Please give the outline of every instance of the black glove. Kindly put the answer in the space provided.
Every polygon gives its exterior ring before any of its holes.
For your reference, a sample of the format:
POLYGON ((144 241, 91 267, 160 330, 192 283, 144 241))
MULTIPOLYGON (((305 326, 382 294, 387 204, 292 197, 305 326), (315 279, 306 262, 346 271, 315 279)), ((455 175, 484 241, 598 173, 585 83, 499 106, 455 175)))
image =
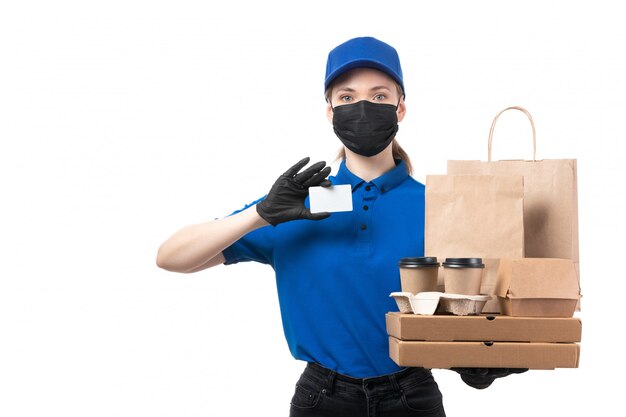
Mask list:
POLYGON ((330 174, 331 168, 323 161, 317 162, 299 174, 299 170, 309 162, 310 158, 306 157, 293 166, 278 178, 265 198, 256 205, 256 210, 261 217, 273 226, 288 221, 298 219, 320 220, 329 217, 331 213, 325 212, 312 214, 309 208, 305 207, 304 202, 308 194, 308 187, 313 186, 321 186, 328 187, 332 183, 325 178, 330 174))
POLYGON ((528 371, 528 368, 450 368, 460 374, 462 380, 468 385, 477 389, 484 389, 490 386, 496 378, 504 377, 512 374, 521 373, 528 371))

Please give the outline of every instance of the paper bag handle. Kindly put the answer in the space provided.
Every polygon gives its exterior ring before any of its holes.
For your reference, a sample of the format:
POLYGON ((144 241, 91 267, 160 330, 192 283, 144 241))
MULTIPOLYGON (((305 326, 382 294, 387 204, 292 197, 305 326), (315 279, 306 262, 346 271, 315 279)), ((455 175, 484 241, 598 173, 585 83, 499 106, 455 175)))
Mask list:
POLYGON ((530 122, 532 128, 533 138, 533 161, 536 161, 536 132, 534 123, 532 117, 529 112, 525 109, 519 106, 512 106, 506 108, 498 113, 493 120, 489 134, 488 147, 488 161, 491 161, 492 147, 492 140, 495 127, 497 121, 500 115, 505 111, 513 109, 518 110, 524 113, 528 118, 530 122))

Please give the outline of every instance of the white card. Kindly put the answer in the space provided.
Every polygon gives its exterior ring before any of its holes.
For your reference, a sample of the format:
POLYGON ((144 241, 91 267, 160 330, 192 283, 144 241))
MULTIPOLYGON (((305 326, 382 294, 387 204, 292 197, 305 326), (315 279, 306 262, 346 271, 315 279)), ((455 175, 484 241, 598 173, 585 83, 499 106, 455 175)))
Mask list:
POLYGON ((310 207, 311 213, 328 212, 352 211, 352 192, 351 185, 347 184, 343 185, 337 185, 329 187, 324 187, 318 186, 309 188, 310 207))

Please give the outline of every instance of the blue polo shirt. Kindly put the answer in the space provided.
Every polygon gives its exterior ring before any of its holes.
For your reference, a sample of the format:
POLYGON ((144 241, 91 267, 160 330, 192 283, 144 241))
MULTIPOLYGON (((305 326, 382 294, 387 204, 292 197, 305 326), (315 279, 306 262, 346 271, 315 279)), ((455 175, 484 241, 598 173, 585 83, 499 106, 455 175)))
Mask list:
POLYGON ((297 220, 260 228, 247 234, 224 251, 225 265, 245 261, 255 261, 271 265, 275 271, 283 328, 290 351, 296 359, 320 364, 325 367, 356 378, 374 377, 402 370, 389 358, 388 339, 385 324, 385 313, 399 310, 389 293, 400 290, 398 260, 403 257, 424 256, 424 223, 425 187, 408 175, 404 161, 396 161, 396 168, 367 183, 349 171, 343 161, 335 177, 329 177, 333 184, 348 184, 352 186, 353 211, 332 213, 330 217, 321 221, 297 220))

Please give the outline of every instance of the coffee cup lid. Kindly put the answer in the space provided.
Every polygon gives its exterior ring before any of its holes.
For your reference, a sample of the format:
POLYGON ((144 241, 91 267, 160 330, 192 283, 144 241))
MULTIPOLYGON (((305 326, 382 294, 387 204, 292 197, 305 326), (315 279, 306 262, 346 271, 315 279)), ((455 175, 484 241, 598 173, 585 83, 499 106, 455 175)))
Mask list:
POLYGON ((400 259, 399 263, 398 263, 400 267, 409 268, 432 267, 438 267, 439 263, 436 257, 407 257, 400 259))
POLYGON ((482 258, 446 258, 443 264, 444 267, 453 268, 484 268, 484 264, 482 262, 482 258))

